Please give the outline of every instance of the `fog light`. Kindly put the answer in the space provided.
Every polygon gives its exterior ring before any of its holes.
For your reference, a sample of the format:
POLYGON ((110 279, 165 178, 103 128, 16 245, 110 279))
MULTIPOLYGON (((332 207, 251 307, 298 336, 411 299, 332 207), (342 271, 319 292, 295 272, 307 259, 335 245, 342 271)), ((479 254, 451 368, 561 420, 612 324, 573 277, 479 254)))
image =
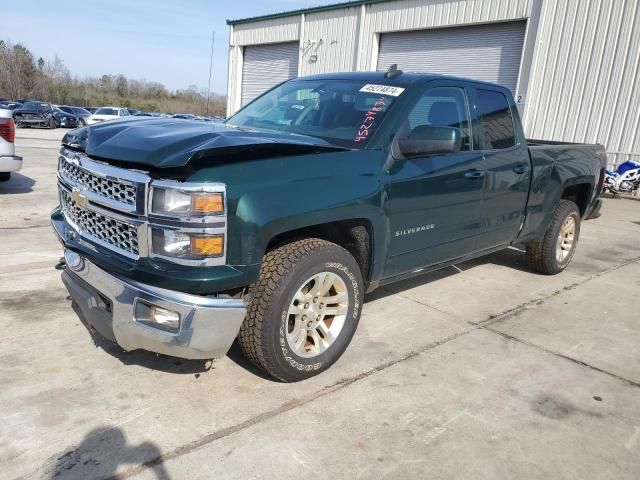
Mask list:
POLYGON ((138 300, 136 304, 135 313, 135 320, 140 323, 159 329, 172 332, 178 332, 180 327, 180 317, 179 313, 150 304, 144 301, 138 300))

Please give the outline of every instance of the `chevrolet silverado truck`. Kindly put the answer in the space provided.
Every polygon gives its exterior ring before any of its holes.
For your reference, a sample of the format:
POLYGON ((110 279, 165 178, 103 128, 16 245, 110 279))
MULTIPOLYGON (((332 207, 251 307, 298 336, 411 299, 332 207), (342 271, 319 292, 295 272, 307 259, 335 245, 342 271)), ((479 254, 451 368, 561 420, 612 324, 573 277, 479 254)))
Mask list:
POLYGON ((12 116, 12 111, 8 109, 4 109, 0 108, 0 182, 9 180, 12 172, 20 170, 22 166, 22 158, 15 155, 15 125, 12 116))
MULTIPOLYGON (((208 359, 224 355, 236 338, 244 354, 261 369, 281 381, 299 381, 324 371, 342 355, 354 335, 362 311, 364 294, 381 286, 516 245, 525 246, 532 269, 547 275, 564 271, 575 252, 582 220, 598 216, 606 160, 603 146, 527 141, 510 91, 498 85, 450 77, 394 71, 328 74, 290 80, 260 96, 222 124, 166 118, 115 121, 70 131, 64 137, 58 161, 59 206, 52 213, 52 224, 63 246, 66 265, 61 277, 87 323, 126 350, 140 349, 190 359, 208 359)), ((402 319, 397 317, 389 328, 402 328, 402 319)))

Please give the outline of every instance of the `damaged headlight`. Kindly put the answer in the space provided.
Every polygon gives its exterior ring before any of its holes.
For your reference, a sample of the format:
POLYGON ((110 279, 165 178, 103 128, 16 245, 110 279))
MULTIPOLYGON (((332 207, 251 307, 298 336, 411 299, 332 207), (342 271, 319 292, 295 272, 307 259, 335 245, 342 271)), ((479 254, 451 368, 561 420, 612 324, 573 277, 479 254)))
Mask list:
POLYGON ((226 262, 226 235, 227 229, 225 185, 218 183, 201 183, 158 180, 151 183, 148 209, 150 222, 148 234, 151 256, 181 264, 202 266, 221 265, 226 262))
POLYGON ((151 231, 152 245, 153 253, 158 256, 175 258, 189 260, 200 260, 212 258, 219 258, 224 256, 224 234, 218 233, 195 232, 180 230, 172 230, 153 227, 151 231))
POLYGON ((200 218, 215 215, 221 215, 225 212, 223 187, 216 184, 182 184, 178 182, 153 182, 151 200, 150 213, 162 216, 182 218, 191 218, 196 221, 200 218))

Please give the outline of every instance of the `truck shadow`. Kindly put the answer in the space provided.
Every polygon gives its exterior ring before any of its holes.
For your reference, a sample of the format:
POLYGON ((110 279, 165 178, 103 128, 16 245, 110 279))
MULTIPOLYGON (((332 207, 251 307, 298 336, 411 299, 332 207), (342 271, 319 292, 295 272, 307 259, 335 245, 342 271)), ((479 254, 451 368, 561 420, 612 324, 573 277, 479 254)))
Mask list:
POLYGON ((33 186, 35 185, 36 181, 31 178, 26 176, 19 173, 13 172, 9 180, 0 182, 0 195, 5 194, 18 194, 29 193, 33 191, 33 186))
MULTIPOLYGON (((193 374, 198 378, 201 374, 210 370, 216 360, 191 360, 168 356, 142 350, 128 351, 123 350, 120 346, 101 336, 86 320, 81 309, 73 302, 71 307, 90 335, 94 345, 117 359, 124 365, 136 365, 155 370, 178 375, 193 374)), ((243 354, 236 339, 227 354, 227 358, 242 368, 257 376, 266 380, 275 381, 250 362, 243 354)))
POLYGON ((124 431, 119 428, 104 427, 94 429, 87 434, 79 444, 53 456, 46 461, 42 467, 45 478, 52 480, 88 479, 93 478, 118 478, 118 468, 124 465, 134 467, 142 465, 153 467, 149 472, 154 472, 150 477, 160 480, 170 480, 170 477, 161 461, 161 451, 155 443, 148 441, 135 445, 129 445, 125 436, 124 431))
POLYGON ((86 320, 80 308, 72 301, 72 308, 91 336, 93 342, 96 347, 100 348, 117 359, 125 365, 136 365, 151 369, 174 374, 195 374, 198 378, 201 373, 208 371, 211 367, 211 361, 181 359, 142 350, 127 351, 123 350, 120 346, 101 336, 86 320))

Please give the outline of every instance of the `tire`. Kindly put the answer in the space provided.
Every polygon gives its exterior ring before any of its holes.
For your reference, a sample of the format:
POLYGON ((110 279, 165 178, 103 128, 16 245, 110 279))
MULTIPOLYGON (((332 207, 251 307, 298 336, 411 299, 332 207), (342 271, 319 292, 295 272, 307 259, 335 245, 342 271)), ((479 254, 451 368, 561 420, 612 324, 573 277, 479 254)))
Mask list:
POLYGON ((576 250, 580 231, 580 211, 574 202, 564 199, 559 202, 550 225, 542 239, 537 242, 527 245, 526 250, 530 266, 535 270, 546 275, 553 275, 562 272, 569 264, 576 250), (567 233, 570 229, 566 224, 573 222, 573 231, 569 246, 568 242, 569 237, 567 233), (563 227, 562 236, 564 240, 560 238, 563 227))
POLYGON ((86 125, 86 121, 84 119, 80 118, 78 121, 78 128, 85 127, 86 125))
POLYGON ((49 121, 49 129, 56 129, 57 127, 55 119, 52 116, 49 121))
POLYGON ((0 182, 4 182, 10 180, 11 176, 11 172, 1 172, 0 175, 0 182))
POLYGON ((271 376, 285 382, 296 382, 316 375, 327 369, 338 360, 349 344, 356 330, 361 312, 364 289, 360 269, 352 255, 340 246, 318 238, 309 238, 282 245, 267 253, 263 260, 258 281, 249 288, 247 299, 247 315, 239 331, 238 340, 243 353, 251 362, 271 376), (323 287, 317 279, 325 279, 325 285, 334 282, 329 290, 323 294, 323 287), (340 315, 317 314, 331 311, 344 313, 340 315), (344 301, 336 302, 331 301, 339 298, 344 301), (301 313, 291 314, 292 309, 301 313), (326 305, 321 301, 326 298, 326 305))

